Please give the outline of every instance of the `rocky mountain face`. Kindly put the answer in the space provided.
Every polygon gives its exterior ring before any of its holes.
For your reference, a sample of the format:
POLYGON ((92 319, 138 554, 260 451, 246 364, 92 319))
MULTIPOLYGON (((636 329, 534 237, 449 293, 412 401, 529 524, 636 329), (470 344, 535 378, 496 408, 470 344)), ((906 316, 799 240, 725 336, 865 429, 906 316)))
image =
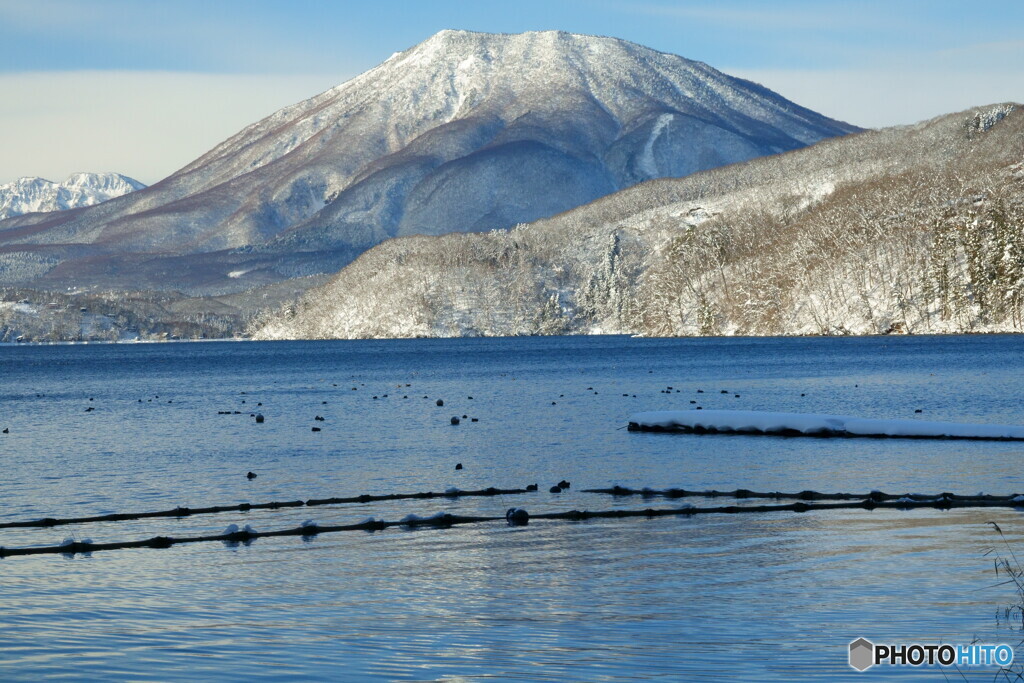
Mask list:
POLYGON ((263 317, 252 329, 259 339, 618 333, 649 335, 723 335, 854 334, 1016 331, 1024 330, 1024 109, 1006 104, 941 117, 927 122, 827 140, 804 149, 674 179, 648 181, 559 215, 500 232, 394 239, 377 246, 300 301, 263 317))
POLYGON ((130 177, 115 173, 75 173, 59 184, 39 177, 24 177, 10 183, 0 185, 0 219, 31 213, 59 211, 95 205, 146 187, 130 177))
POLYGON ((545 218, 655 177, 679 176, 764 155, 788 151, 858 129, 803 108, 754 83, 727 76, 706 65, 617 39, 552 32, 500 35, 445 30, 350 81, 254 123, 160 183, 97 206, 44 216, 23 216, 0 221, 0 284, 60 289, 68 284, 138 290, 176 290, 193 294, 224 294, 341 268, 365 250, 391 237, 491 230, 545 218))

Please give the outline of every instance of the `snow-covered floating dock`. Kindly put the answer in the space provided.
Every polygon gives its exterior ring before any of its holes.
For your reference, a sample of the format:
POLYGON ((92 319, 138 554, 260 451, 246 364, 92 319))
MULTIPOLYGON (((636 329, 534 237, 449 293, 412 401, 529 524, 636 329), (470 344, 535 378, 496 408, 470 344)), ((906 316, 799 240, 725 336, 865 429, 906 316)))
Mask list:
POLYGON ((630 431, 674 432, 698 434, 723 434, 797 436, 945 439, 1024 441, 1024 426, 987 424, 973 424, 897 419, 869 419, 832 415, 730 410, 682 410, 637 413, 630 417, 628 427, 630 431))

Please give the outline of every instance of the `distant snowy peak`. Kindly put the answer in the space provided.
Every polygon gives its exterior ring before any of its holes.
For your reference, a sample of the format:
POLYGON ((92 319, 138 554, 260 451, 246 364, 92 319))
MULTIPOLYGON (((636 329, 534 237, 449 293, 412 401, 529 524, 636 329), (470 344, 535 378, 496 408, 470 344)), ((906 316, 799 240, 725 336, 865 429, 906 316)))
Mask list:
POLYGON ((143 188, 145 185, 129 177, 115 173, 75 173, 59 184, 39 177, 25 177, 0 186, 0 219, 35 212, 57 211, 94 205, 143 188))

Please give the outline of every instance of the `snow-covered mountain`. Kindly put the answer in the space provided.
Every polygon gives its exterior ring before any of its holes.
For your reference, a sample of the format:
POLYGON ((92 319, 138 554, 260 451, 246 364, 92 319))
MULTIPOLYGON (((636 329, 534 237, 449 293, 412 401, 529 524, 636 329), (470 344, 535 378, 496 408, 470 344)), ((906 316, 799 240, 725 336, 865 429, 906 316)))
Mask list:
POLYGON ((36 212, 58 211, 94 205, 142 189, 145 185, 129 177, 115 173, 75 173, 59 184, 39 177, 24 177, 7 184, 0 184, 0 219, 36 212))
POLYGON ((151 187, 91 208, 47 217, 0 222, 0 282, 56 287, 68 283, 205 292, 236 291, 297 276, 335 271, 365 250, 390 237, 493 229, 550 216, 651 178, 675 176, 797 148, 858 129, 809 111, 756 84, 725 75, 706 65, 616 39, 549 31, 509 35, 443 31, 352 80, 251 125, 173 175, 151 187))
POLYGON ((618 333, 650 335, 748 335, 925 333, 1024 330, 1024 108, 1005 104, 940 117, 929 122, 822 141, 812 147, 674 179, 646 182, 565 213, 507 231, 390 240, 370 250, 325 285, 310 290, 302 301, 265 317, 253 332, 261 339, 618 333))

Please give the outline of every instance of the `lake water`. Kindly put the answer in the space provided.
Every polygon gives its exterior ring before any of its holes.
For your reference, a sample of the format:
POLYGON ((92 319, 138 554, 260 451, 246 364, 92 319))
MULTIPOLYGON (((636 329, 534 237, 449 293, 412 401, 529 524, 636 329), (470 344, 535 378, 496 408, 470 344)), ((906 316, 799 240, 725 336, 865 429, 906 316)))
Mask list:
MULTIPOLYGON (((623 428, 632 412, 693 407, 836 413, 861 416, 1024 424, 1024 338, 1015 336, 789 339, 632 339, 624 337, 0 347, 0 480, 0 521, 352 495, 540 485, 540 492, 505 497, 397 501, 0 531, 2 546, 55 545, 68 535, 100 542, 219 533, 232 522, 265 531, 295 527, 308 517, 327 525, 446 512, 497 515, 514 505, 536 512, 679 506, 679 501, 614 498, 579 490, 612 485, 715 489, 992 493, 1024 492, 1024 444, 903 440, 839 440, 629 433, 623 428), (556 495, 546 489, 563 478, 572 489, 556 495)), ((701 677, 770 680, 863 678, 847 666, 847 643, 861 635, 876 642, 1020 642, 1021 630, 1000 612, 1016 596, 996 578, 988 550, 1000 541, 985 522, 999 522, 1012 548, 1024 555, 1024 516, 1011 509, 767 513, 573 522, 536 520, 521 528, 500 523, 258 539, 247 546, 216 542, 82 554, 11 557, 0 560, 0 679, 29 681, 48 676, 94 680, 295 679, 435 679, 604 680, 701 677)), ((888 670, 903 677, 942 677, 936 670, 888 670)), ((989 680, 993 669, 964 672, 989 680)))

